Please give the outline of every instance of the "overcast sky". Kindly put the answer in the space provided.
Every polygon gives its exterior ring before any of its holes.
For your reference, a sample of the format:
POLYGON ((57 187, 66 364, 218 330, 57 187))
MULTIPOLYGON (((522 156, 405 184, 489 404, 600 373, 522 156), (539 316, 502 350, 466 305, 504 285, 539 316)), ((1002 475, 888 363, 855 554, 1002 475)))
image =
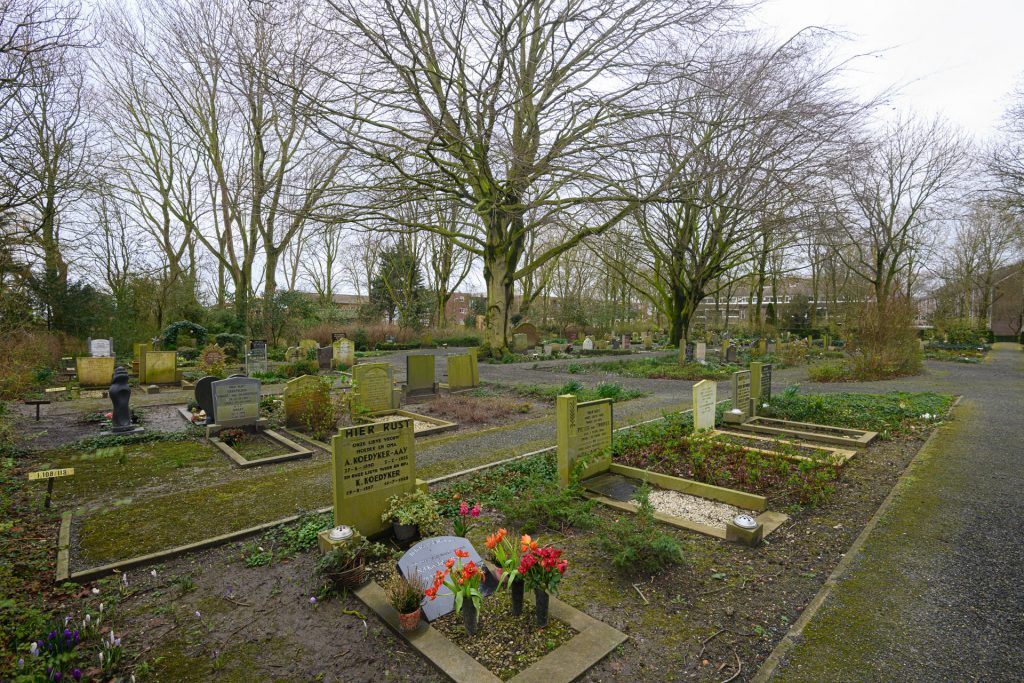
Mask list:
POLYGON ((892 104, 901 109, 912 109, 923 114, 940 113, 980 140, 994 134, 1009 94, 1024 75, 1024 0, 765 0, 752 19, 751 26, 775 31, 780 39, 812 24, 849 32, 851 39, 841 47, 846 55, 884 50, 884 54, 860 59, 849 83, 869 96, 895 84, 900 89, 892 104))

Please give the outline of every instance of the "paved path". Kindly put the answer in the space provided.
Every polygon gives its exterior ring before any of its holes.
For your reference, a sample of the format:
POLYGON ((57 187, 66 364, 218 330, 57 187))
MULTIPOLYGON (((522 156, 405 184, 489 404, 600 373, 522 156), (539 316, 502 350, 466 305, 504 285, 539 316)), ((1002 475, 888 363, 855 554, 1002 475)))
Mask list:
MULTIPOLYGON (((904 484, 860 551, 852 557, 850 567, 810 621, 772 679, 782 681, 1020 681, 1024 676, 1024 541, 1022 537, 1024 465, 1024 355, 1018 345, 999 344, 981 365, 930 364, 927 375, 897 382, 898 389, 947 391, 964 395, 955 420, 945 425, 920 455, 904 484)), ((846 385, 815 385, 815 389, 869 391, 897 388, 889 382, 846 385)))

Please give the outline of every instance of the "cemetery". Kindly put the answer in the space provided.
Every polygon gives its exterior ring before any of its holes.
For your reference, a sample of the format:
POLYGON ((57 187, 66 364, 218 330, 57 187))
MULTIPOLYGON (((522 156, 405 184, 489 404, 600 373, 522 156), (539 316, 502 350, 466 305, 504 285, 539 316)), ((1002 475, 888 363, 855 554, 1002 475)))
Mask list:
POLYGON ((497 0, 60 2, 5 0, 0 25, 0 683, 346 682, 495 683, 926 681, 1019 680, 1024 661, 1019 639, 1024 408, 1024 88, 1011 82, 1024 8, 930 7, 913 0, 898 13, 861 3, 497 0))

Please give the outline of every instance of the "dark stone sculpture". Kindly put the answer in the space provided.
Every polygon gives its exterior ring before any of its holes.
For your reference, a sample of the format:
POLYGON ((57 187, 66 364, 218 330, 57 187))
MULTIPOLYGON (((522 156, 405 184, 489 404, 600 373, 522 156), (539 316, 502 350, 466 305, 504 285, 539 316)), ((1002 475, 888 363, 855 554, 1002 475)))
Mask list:
POLYGON ((138 431, 142 429, 132 424, 132 416, 129 403, 131 394, 131 390, 128 384, 128 372, 124 367, 118 366, 113 373, 111 386, 108 393, 112 404, 112 433, 121 433, 138 431))

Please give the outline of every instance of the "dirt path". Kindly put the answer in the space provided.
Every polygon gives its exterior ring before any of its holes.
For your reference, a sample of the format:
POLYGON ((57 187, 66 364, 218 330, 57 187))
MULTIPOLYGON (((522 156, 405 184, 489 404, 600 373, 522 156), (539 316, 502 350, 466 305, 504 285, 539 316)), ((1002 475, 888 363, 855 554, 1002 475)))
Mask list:
POLYGON ((911 473, 844 576, 809 623, 771 680, 783 681, 1019 680, 1024 661, 1019 635, 1024 632, 1024 590, 1019 579, 1024 573, 1024 548, 1019 533, 1024 504, 1019 488, 1024 476, 1020 445, 1024 422, 1024 354, 1016 344, 997 344, 987 360, 980 365, 930 364, 928 374, 894 383, 820 385, 821 390, 940 389, 965 395, 958 419, 945 425, 917 461, 911 473))

